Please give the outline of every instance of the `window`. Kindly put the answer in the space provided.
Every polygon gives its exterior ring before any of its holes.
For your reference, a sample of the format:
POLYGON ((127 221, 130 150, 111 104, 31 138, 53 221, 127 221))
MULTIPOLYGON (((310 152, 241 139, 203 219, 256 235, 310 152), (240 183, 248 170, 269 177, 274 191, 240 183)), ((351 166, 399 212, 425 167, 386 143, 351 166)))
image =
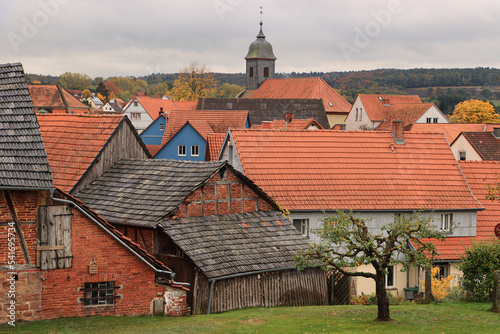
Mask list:
POLYGON ((253 77, 254 75, 254 69, 255 68, 251 67, 249 69, 249 77, 253 77))
POLYGON ((294 227, 304 236, 307 237, 309 237, 309 219, 294 219, 293 222, 294 227))
POLYGON ((115 286, 114 281, 110 281, 106 282, 84 283, 84 305, 113 305, 115 297, 115 286))
POLYGON ((394 287, 395 285, 395 278, 394 267, 395 266, 391 265, 387 267, 386 282, 386 287, 394 287))
POLYGON ((441 217, 441 230, 446 230, 444 231, 450 230, 452 223, 453 214, 442 214, 441 217))
POLYGON ((466 160, 466 152, 464 151, 460 151, 459 154, 459 160, 466 160))
POLYGON ((179 145, 178 148, 178 156, 186 156, 186 146, 184 145, 179 145))
POLYGON ((162 131, 164 130, 164 125, 162 122, 159 126, 159 130, 162 131))
POLYGON ((433 123, 438 123, 438 118, 433 118, 433 123))
POLYGON ((264 67, 264 77, 269 77, 269 68, 268 67, 264 67))
POLYGON ((362 116, 363 112, 362 113, 362 108, 360 108, 359 118, 360 122, 362 120, 362 116))
POLYGON ((437 279, 440 280, 444 278, 447 278, 449 274, 449 266, 447 263, 443 263, 436 266, 440 269, 439 270, 438 274, 437 279))
POLYGON ((431 123, 432 122, 432 118, 426 118, 426 123, 431 123))
POLYGON ((199 146, 197 145, 192 145, 191 148, 191 156, 199 156, 199 146))
POLYGON ((355 120, 357 121, 358 119, 358 108, 356 108, 355 120))
POLYGON ((134 106, 138 106, 138 101, 134 101, 134 106))
POLYGON ((131 119, 141 119, 141 114, 139 113, 131 113, 131 119))

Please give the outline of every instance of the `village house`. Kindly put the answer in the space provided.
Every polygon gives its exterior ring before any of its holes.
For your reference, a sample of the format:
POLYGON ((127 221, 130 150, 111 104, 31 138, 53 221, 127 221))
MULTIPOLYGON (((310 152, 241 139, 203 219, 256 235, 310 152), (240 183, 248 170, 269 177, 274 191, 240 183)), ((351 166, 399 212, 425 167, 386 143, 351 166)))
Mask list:
POLYGON ((307 247, 307 241, 296 230, 277 204, 250 180, 235 170, 226 162, 203 162, 149 159, 145 160, 122 160, 93 183, 78 194, 78 198, 93 208, 103 217, 134 242, 139 244, 170 268, 177 273, 176 280, 189 282, 191 287, 187 298, 193 314, 211 313, 246 307, 327 304, 326 275, 321 269, 315 268, 302 272, 297 272, 292 256, 299 250, 307 247))
POLYGON ((89 106, 82 103, 70 93, 59 85, 28 85, 29 90, 35 110, 38 114, 44 113, 63 114, 90 114, 92 113, 89 106))
POLYGON ((423 103, 417 95, 388 95, 366 94, 359 94, 354 103, 345 121, 345 130, 390 130, 392 126, 392 121, 401 120, 407 130, 412 124, 419 123, 450 123, 447 117, 432 103, 423 103))
POLYGON ((155 159, 171 159, 197 161, 204 161, 206 157, 208 135, 216 133, 226 133, 229 128, 241 129, 250 127, 249 112, 240 110, 236 111, 217 110, 213 111, 207 110, 176 110, 172 111, 167 115, 161 110, 157 119, 141 133, 140 137, 146 145, 155 159))
POLYGON ((159 313, 182 315, 186 313, 186 294, 189 284, 175 282, 173 272, 138 245, 132 242, 81 202, 57 189, 52 182, 52 175, 22 66, 18 63, 0 65, 0 136, 2 140, 2 152, 0 164, 0 278, 3 282, 0 289, 0 316, 2 321, 14 326, 17 321, 93 315, 133 315, 159 313))
POLYGON ((92 109, 97 109, 101 110, 103 108, 104 104, 97 96, 89 96, 86 100, 90 105, 92 109))
POLYGON ((41 133, 54 178, 54 184, 58 189, 73 195, 95 180, 107 170, 122 159, 144 159, 152 157, 141 140, 128 118, 121 115, 113 116, 48 115, 38 115, 41 133))
MULTIPOLYGON (((324 214, 342 210, 351 210, 366 221, 371 232, 379 232, 380 228, 393 220, 395 215, 423 210, 424 217, 432 216, 437 228, 447 229, 451 221, 461 223, 451 235, 465 237, 475 236, 477 211, 484 209, 471 192, 442 133, 403 132, 403 123, 395 122, 393 131, 354 131, 350 132, 325 130, 307 131, 229 130, 219 156, 219 160, 226 160, 270 195, 284 208, 288 210, 294 225, 312 244, 320 241, 310 230, 319 227, 324 214)), ((419 285, 417 267, 409 273, 401 273, 396 265, 391 272, 394 276, 387 279, 390 284, 389 288, 395 293, 404 294, 404 288, 419 285)), ((374 292, 374 283, 368 279, 356 278, 357 294, 374 292)))
POLYGON ((475 132, 463 131, 451 145, 452 150, 457 160, 489 161, 500 161, 500 124, 499 124, 495 126, 494 125, 492 130, 475 132))

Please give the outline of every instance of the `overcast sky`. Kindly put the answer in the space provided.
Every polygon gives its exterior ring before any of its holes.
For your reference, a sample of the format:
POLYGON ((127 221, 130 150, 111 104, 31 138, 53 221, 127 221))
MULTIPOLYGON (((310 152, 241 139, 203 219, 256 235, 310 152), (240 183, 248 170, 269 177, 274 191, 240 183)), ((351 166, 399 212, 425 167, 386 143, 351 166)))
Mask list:
POLYGON ((65 72, 85 73, 91 76, 137 76, 155 73, 175 73, 183 66, 194 61, 206 65, 214 72, 244 72, 247 49, 258 33, 260 17, 259 7, 263 6, 264 32, 277 57, 276 72, 290 72, 367 70, 381 68, 405 68, 500 67, 500 0, 455 1, 449 0, 308 0, 186 0, 182 1, 160 0, 0 0, 2 4, 0 15, 1 40, 0 63, 22 62, 27 73, 59 75, 65 72))

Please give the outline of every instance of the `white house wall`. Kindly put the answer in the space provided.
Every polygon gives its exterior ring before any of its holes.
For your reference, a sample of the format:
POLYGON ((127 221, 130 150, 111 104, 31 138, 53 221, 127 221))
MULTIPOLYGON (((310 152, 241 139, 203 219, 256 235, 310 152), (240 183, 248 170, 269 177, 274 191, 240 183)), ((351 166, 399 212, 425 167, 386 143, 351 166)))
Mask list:
POLYGON ((128 106, 124 113, 129 119, 139 134, 147 127, 154 121, 151 117, 140 103, 137 103, 137 106, 133 106, 136 101, 137 100, 133 100, 128 106), (140 113, 141 117, 142 118, 138 119, 132 118, 132 113, 140 113))
POLYGON ((465 160, 477 161, 481 161, 482 159, 466 138, 462 135, 460 135, 451 146, 451 149, 456 160, 460 160, 460 152, 465 152, 466 155, 465 160))
POLYGON ((450 122, 438 108, 434 105, 433 105, 414 123, 427 123, 427 118, 431 118, 432 119, 437 118, 438 120, 437 124, 438 123, 450 123, 450 122))
POLYGON ((379 121, 375 124, 370 120, 368 116, 360 98, 358 97, 355 101, 348 115, 345 120, 345 125, 346 130, 359 130, 362 128, 373 129, 377 125, 381 123, 379 121), (358 120, 356 120, 356 107, 358 110, 358 120), (359 116, 359 115, 361 115, 361 121, 359 116))

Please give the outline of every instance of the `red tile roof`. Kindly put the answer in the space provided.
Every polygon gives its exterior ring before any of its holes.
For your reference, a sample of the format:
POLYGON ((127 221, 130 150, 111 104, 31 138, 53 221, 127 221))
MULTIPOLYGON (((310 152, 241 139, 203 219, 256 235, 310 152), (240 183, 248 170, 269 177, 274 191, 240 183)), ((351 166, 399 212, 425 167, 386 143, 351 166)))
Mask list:
POLYGON ((405 145, 395 145, 391 132, 381 131, 357 131, 351 132, 320 130, 312 131, 232 130, 231 134, 245 175, 251 179, 283 207, 289 210, 365 210, 369 211, 384 210, 416 210, 425 208, 438 210, 469 209, 482 208, 472 195, 457 165, 454 157, 443 135, 439 133, 405 133, 405 145))
POLYGON ((227 133, 213 133, 208 135, 207 146, 207 153, 205 157, 206 162, 207 161, 216 161, 218 158, 219 153, 222 147, 226 134, 227 133))
MULTIPOLYGON (((271 129, 280 130, 286 130, 284 129, 293 130, 306 130, 311 126, 315 126, 319 129, 324 129, 316 120, 312 119, 293 119, 290 123, 286 124, 285 120, 273 120, 269 125, 271 129)), ((253 124, 250 129, 262 129, 266 126, 262 123, 260 124, 253 124)))
POLYGON ((495 237, 494 232, 494 228, 500 221, 500 203, 486 199, 489 185, 494 185, 498 184, 498 175, 500 175, 500 163, 491 161, 459 161, 460 167, 473 193, 479 202, 484 206, 485 210, 477 212, 477 233, 475 238, 467 237, 452 237, 448 238, 443 242, 435 242, 436 247, 440 254, 440 259, 445 260, 458 260, 464 253, 465 248, 471 245, 472 240, 487 240, 495 237))
POLYGON ((154 121, 159 115, 160 108, 163 108, 163 111, 168 113, 172 110, 177 110, 175 103, 171 100, 167 100, 160 98, 154 98, 147 96, 140 96, 136 97, 137 100, 151 117, 154 121))
POLYGON ((54 185, 58 188, 66 192, 70 191, 91 164, 117 127, 122 120, 124 116, 87 116, 65 115, 38 115, 38 119, 43 140, 54 178, 54 185))
POLYGON ((483 160, 500 161, 500 140, 494 136, 492 132, 463 132, 463 135, 470 144, 483 160))
POLYGON ((367 114, 371 121, 375 121, 380 122, 384 121, 386 114, 389 109, 389 105, 393 106, 397 104, 409 104, 422 103, 418 95, 389 95, 367 94, 359 94, 357 99, 360 99, 367 114), (385 100, 385 104, 381 99, 385 100))
POLYGON ((163 147, 188 121, 206 140, 208 133, 226 133, 228 128, 241 129, 245 128, 246 123, 248 116, 248 111, 220 110, 196 110, 188 111, 174 110, 169 113, 161 145, 163 147))
POLYGON ((177 110, 196 110, 197 105, 198 101, 173 101, 175 105, 177 110))
POLYGON ((84 104, 77 99, 70 93, 61 87, 54 85, 28 85, 29 90, 33 101, 33 105, 37 111, 40 108, 45 108, 60 109, 60 111, 54 110, 53 113, 60 113, 64 112, 80 114, 90 113, 90 107, 84 104))
POLYGON ((268 79, 264 81, 257 91, 247 95, 251 98, 304 98, 309 99, 322 97, 326 113, 336 113, 347 114, 350 110, 352 106, 338 93, 321 78, 290 78, 288 79, 268 79))
POLYGON ((393 121, 400 120, 404 123, 404 128, 414 123, 428 110, 435 104, 432 103, 413 103, 409 104, 395 104, 388 108, 384 121, 375 129, 380 130, 391 130, 393 121))
POLYGON ((416 123, 411 126, 410 131, 417 132, 432 132, 436 131, 443 132, 449 143, 451 145, 461 133, 463 131, 484 131, 487 126, 486 124, 475 124, 467 123, 469 124, 453 123, 416 123))

